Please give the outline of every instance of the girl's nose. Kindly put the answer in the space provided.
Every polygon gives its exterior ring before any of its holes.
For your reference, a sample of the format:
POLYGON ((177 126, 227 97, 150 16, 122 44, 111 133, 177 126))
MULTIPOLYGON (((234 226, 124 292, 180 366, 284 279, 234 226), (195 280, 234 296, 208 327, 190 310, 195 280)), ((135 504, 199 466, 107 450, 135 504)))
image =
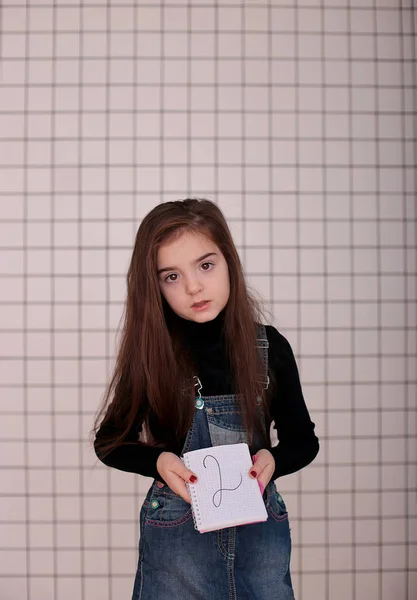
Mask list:
POLYGON ((202 289, 202 287, 200 283, 197 279, 192 279, 187 281, 187 292, 191 294, 194 294, 198 292, 202 289))

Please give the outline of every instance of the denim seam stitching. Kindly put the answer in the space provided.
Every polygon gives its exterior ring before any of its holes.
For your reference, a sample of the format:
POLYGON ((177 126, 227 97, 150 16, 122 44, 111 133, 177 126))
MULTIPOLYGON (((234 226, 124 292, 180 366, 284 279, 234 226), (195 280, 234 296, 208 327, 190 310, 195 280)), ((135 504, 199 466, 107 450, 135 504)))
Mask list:
POLYGON ((217 542, 218 548, 221 554, 227 559, 228 557, 227 551, 223 542, 222 535, 222 531, 224 530, 219 529, 217 532, 217 542))
POLYGON ((236 410, 234 407, 230 406, 231 407, 226 407, 223 409, 216 409, 212 410, 209 414, 210 417, 214 416, 225 415, 223 414, 229 415, 233 415, 242 416, 242 411, 236 408, 236 410))
POLYGON ((173 521, 161 522, 156 520, 145 518, 145 523, 150 526, 154 527, 165 528, 176 527, 181 525, 185 523, 191 519, 192 515, 191 509, 189 509, 185 515, 179 519, 173 521))
POLYGON ((243 428, 237 425, 229 424, 231 425, 223 424, 225 423, 220 424, 214 421, 215 420, 208 419, 210 425, 217 427, 221 429, 226 430, 244 433, 247 431, 243 428))
POLYGON ((201 395, 204 400, 216 401, 227 400, 234 400, 236 395, 237 394, 221 394, 219 395, 201 395))
POLYGON ((187 439, 185 441, 184 446, 181 452, 181 456, 183 456, 189 449, 191 445, 194 429, 194 417, 192 421, 187 435, 187 439))
POLYGON ((276 522, 281 522, 287 520, 288 520, 288 513, 286 513, 283 515, 277 515, 272 509, 270 505, 268 508, 268 509, 271 516, 276 522))
POLYGON ((140 587, 138 596, 137 600, 141 600, 143 588, 143 559, 140 559, 139 563, 140 565, 140 587))
POLYGON ((234 560, 235 556, 236 536, 236 527, 229 529, 228 557, 227 566, 228 576, 229 590, 229 594, 230 600, 236 600, 237 597, 235 580, 234 573, 234 560))

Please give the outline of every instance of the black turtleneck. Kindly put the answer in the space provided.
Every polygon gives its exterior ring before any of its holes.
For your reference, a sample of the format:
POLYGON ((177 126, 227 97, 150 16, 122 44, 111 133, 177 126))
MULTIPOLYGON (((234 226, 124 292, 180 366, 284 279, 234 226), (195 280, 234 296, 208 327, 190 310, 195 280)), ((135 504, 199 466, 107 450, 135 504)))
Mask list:
MULTIPOLYGON (((299 470, 309 464, 318 453, 319 445, 303 396, 296 362, 290 344, 274 327, 266 325, 266 332, 269 343, 268 354, 269 367, 274 373, 277 385, 270 407, 270 414, 277 432, 279 443, 271 449, 275 461, 275 469, 273 479, 299 470)), ((208 322, 200 323, 183 319, 171 313, 171 322, 167 326, 180 326, 195 359, 202 388, 201 395, 216 395, 233 393, 231 376, 227 363, 223 336, 224 310, 216 318, 208 322)), ((156 468, 156 462, 163 449, 136 444, 122 444, 108 454, 103 461, 107 466, 155 478, 160 478, 156 468)), ((108 423, 97 431, 96 440, 109 435, 113 430, 112 424, 108 423)), ((137 441, 139 430, 134 427, 129 433, 126 441, 137 441)))

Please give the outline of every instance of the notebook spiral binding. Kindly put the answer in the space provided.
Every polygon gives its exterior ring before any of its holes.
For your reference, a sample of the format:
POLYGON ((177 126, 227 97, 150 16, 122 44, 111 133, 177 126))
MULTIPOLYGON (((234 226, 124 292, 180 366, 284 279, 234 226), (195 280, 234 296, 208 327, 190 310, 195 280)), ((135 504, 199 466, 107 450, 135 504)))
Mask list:
MULTIPOLYGON (((187 482, 186 486, 190 494, 192 501, 191 505, 193 521, 194 521, 194 527, 198 532, 201 527, 201 517, 200 512, 198 506, 197 495, 196 497, 195 487, 187 482)), ((190 468, 187 458, 183 457, 183 461, 187 468, 190 468)))

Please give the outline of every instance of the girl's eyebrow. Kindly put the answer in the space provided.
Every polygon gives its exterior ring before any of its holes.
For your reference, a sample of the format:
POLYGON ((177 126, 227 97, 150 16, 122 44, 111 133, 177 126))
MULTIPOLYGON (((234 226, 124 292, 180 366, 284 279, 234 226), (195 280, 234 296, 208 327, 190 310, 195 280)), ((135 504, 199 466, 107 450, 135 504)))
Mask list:
MULTIPOLYGON (((210 256, 217 256, 217 253, 213 252, 210 252, 203 255, 195 260, 195 263, 197 263, 206 258, 210 256)), ((166 267, 158 270, 157 273, 158 275, 166 271, 176 270, 178 268, 174 266, 170 267, 166 267)))

